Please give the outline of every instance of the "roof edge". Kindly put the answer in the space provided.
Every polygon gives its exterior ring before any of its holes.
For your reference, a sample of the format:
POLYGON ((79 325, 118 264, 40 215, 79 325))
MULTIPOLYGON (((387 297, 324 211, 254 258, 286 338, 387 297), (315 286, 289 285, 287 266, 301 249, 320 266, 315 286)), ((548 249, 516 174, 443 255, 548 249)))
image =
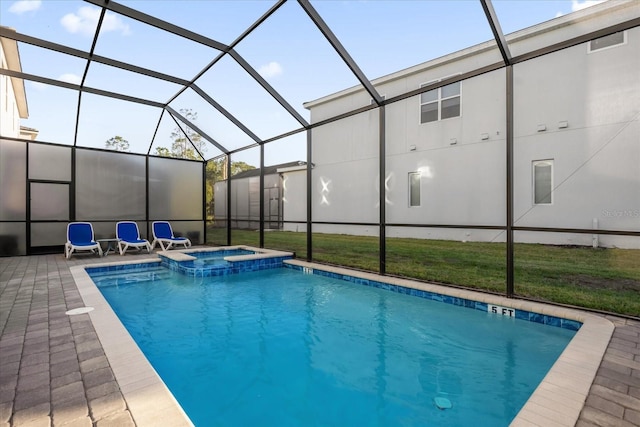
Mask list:
MULTIPOLYGON (((640 7, 640 1, 634 0, 610 0, 578 11, 569 13, 505 35, 506 40, 510 43, 516 43, 551 31, 558 30, 571 25, 600 16, 613 11, 626 8, 640 7)), ((499 49, 494 39, 472 46, 398 71, 372 80, 373 87, 411 76, 421 72, 476 55, 499 49)), ((314 100, 303 102, 304 108, 309 109, 365 90, 362 86, 354 86, 314 100)))

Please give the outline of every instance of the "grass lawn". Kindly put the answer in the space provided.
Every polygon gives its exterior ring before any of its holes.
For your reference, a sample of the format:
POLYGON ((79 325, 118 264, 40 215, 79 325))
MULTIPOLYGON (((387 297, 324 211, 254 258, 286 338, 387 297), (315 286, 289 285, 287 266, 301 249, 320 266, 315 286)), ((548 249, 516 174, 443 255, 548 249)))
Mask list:
MULTIPOLYGON (((640 317, 640 250, 610 249, 595 249, 588 247, 570 247, 533 244, 516 244, 514 249, 515 269, 515 294, 520 296, 640 317)), ((387 274, 502 293, 506 293, 506 244, 396 238, 387 238, 386 268, 387 274)), ((313 261, 322 262, 376 272, 379 271, 378 237, 325 234, 313 234, 313 261)), ((264 247, 295 252, 298 258, 306 259, 306 233, 267 231, 264 238, 264 247)), ((259 235, 258 231, 232 230, 232 244, 259 246, 259 235)), ((218 244, 225 241, 226 229, 210 229, 207 238, 210 243, 218 244)))

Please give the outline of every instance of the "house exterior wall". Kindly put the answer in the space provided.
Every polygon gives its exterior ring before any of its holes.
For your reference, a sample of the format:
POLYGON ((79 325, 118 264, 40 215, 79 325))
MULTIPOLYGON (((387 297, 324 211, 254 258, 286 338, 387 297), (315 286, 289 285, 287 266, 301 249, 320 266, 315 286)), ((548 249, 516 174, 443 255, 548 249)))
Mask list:
MULTIPOLYGON (((20 135, 20 116, 15 91, 14 93, 11 77, 4 75, 0 75, 0 136, 18 138, 20 135)), ((1 68, 9 69, 9 67, 3 43, 0 43, 0 52, 1 68)))
MULTIPOLYGON (((640 28, 626 31, 626 44, 589 53, 585 44, 516 65, 514 69, 515 82, 514 153, 514 217, 516 226, 543 226, 577 228, 599 228, 613 230, 640 230, 640 73, 640 28), (531 162, 540 159, 554 159, 554 192, 552 205, 533 205, 531 162), (560 122, 567 122, 568 128, 559 128, 560 122), (536 131, 539 125, 546 127, 546 131, 536 131)), ((634 239, 613 236, 600 236, 600 245, 632 246, 634 239)), ((562 241, 551 237, 551 243, 591 244, 592 235, 573 235, 562 241)))
POLYGON ((282 229, 285 231, 306 232, 307 211, 306 198, 307 191, 306 180, 307 173, 306 170, 300 170, 283 173, 282 184, 283 217, 284 223, 282 229), (298 223, 289 223, 286 221, 293 221, 298 223), (302 225, 300 222, 304 222, 302 225))
MULTIPOLYGON (((640 28, 626 30, 624 44, 592 52, 587 43, 514 65, 514 221, 516 226, 640 231, 640 66, 640 28), (551 204, 534 204, 533 199, 533 161, 551 160, 553 164, 553 191, 551 204)), ((461 82, 461 116, 420 125, 420 96, 386 105, 386 222, 390 224, 432 224, 482 226, 505 226, 506 219, 506 69, 499 69, 461 82), (412 172, 421 172, 420 206, 410 207, 408 175, 412 172)), ((313 129, 312 137, 312 210, 314 222, 378 222, 379 114, 377 109, 313 129)), ((459 61, 442 59, 394 75, 374 82, 379 93, 388 97, 419 88, 421 84, 462 72, 472 64, 488 62, 494 53, 490 46, 482 45, 458 55, 459 61)), ((467 230, 389 226, 387 236, 437 238, 462 240, 505 241, 502 230, 467 230)), ((621 20, 621 12, 616 5, 610 13, 587 20, 587 13, 580 14, 573 25, 565 24, 556 29, 546 27, 539 36, 546 46, 552 40, 595 30, 621 20)), ((365 91, 348 90, 305 105, 310 109, 312 124, 333 116, 351 106, 370 102, 365 91)), ((595 236, 588 234, 515 232, 515 240, 526 242, 591 245, 595 236)), ((595 243, 601 246, 639 247, 638 238, 600 235, 595 243)), ((313 231, 361 234, 376 233, 375 227, 365 232, 361 226, 323 225, 313 231)), ((524 52, 539 46, 541 42, 532 35, 515 44, 514 51, 524 52)), ((638 13, 638 7, 626 5, 625 13, 638 13)))
POLYGON ((370 111, 322 127, 314 128, 312 132, 314 169, 312 171, 312 220, 323 222, 378 222, 378 188, 378 116, 377 111, 370 111))

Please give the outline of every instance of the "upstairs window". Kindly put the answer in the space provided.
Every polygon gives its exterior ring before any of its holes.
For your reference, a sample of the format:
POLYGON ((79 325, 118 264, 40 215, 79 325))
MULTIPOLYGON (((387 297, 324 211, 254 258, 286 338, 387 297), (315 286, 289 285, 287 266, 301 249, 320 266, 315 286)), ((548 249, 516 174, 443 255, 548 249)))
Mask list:
MULTIPOLYGON (((420 123, 426 123, 460 116, 461 94, 461 83, 457 82, 420 94, 420 123)), ((423 87, 431 83, 420 85, 423 87)))
POLYGON ((599 38, 592 40, 588 43, 588 52, 592 52, 609 48, 621 45, 626 42, 626 31, 621 31, 599 38))
POLYGON ((533 201, 535 205, 544 204, 552 204, 553 182, 553 160, 542 160, 538 161, 534 161, 532 165, 533 169, 533 191, 534 199, 533 201))

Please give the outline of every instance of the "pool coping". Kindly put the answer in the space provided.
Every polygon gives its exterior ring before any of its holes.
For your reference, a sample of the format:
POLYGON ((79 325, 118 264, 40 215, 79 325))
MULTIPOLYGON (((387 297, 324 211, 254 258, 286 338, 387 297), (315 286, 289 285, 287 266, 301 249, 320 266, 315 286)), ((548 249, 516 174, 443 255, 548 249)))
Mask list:
MULTIPOLYGON (((612 322, 602 317, 579 310, 508 298, 496 295, 397 278, 343 268, 318 264, 297 260, 286 260, 286 264, 400 286, 465 299, 577 321, 583 324, 510 425, 514 427, 526 426, 563 427, 574 427, 578 420, 593 381, 615 328, 612 322)), ((71 272, 85 305, 95 308, 89 314, 132 416, 138 426, 154 426, 161 420, 163 425, 189 426, 193 424, 104 298, 85 270, 95 265, 71 266, 71 272)), ((159 258, 144 260, 98 264, 99 267, 130 264, 159 263, 159 258)), ((225 247, 225 249, 238 248, 262 251, 266 250, 243 246, 225 247)), ((198 250, 180 250, 187 253, 198 250)))

